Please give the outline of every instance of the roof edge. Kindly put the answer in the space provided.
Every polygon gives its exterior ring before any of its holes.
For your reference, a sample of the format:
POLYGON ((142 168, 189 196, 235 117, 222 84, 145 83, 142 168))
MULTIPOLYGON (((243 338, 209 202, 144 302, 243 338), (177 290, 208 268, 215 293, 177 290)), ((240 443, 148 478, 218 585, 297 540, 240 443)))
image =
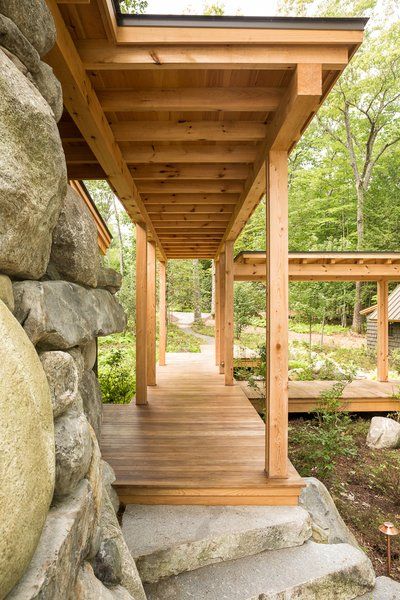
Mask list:
POLYGON ((235 16, 176 15, 142 14, 138 15, 121 13, 118 0, 114 0, 115 12, 118 26, 125 27, 165 27, 214 28, 270 29, 313 30, 356 30, 363 31, 369 18, 305 18, 301 17, 235 16))

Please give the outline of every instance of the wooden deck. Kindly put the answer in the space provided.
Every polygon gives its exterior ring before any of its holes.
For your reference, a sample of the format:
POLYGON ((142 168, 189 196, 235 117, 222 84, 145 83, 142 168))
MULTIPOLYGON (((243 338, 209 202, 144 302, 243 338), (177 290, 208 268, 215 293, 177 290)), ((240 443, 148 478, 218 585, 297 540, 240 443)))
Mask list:
POLYGON ((147 406, 123 405, 104 405, 103 432, 101 446, 103 458, 111 464, 117 475, 116 488, 123 503, 163 504, 295 505, 302 487, 302 480, 290 464, 290 478, 286 480, 268 480, 264 470, 265 450, 265 426, 239 385, 224 386, 224 378, 214 365, 214 347, 202 346, 202 354, 184 353, 167 355, 167 366, 158 367, 158 385, 149 389, 147 406))
MULTIPOLYGON (((400 390, 400 381, 379 382, 370 380, 354 380, 345 387, 343 394, 343 410, 358 412, 387 412, 400 410, 400 399, 396 397, 400 390)), ((289 413, 305 413, 314 410, 320 399, 320 394, 334 385, 335 381, 290 381, 289 386, 289 413)), ((251 387, 243 380, 239 385, 256 409, 260 411, 264 396, 261 383, 258 390, 251 387)))

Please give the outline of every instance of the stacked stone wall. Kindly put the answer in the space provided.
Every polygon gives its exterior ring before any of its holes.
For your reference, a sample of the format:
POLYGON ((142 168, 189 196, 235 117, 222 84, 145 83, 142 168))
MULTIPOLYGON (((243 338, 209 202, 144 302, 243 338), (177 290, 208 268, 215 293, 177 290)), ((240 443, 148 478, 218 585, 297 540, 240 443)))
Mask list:
POLYGON ((125 544, 116 516, 118 499, 111 485, 115 478, 111 467, 102 460, 99 447, 102 407, 100 387, 93 369, 96 359, 96 337, 125 330, 126 317, 115 296, 121 282, 118 274, 102 267, 99 258, 96 226, 82 199, 67 183, 66 164, 57 125, 63 110, 61 88, 51 69, 41 58, 53 46, 56 34, 53 20, 44 0, 0 0, 0 412, 0 599, 25 600, 35 599, 52 600, 146 599, 133 559, 125 544))

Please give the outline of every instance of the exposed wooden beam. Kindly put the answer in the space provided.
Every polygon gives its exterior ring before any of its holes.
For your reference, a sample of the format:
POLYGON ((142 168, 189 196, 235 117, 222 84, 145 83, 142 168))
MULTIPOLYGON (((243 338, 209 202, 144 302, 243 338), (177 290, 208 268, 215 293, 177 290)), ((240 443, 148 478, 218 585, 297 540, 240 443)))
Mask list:
MULTIPOLYGON (((181 144, 157 147, 151 144, 138 144, 122 148, 122 157, 125 163, 155 163, 166 162, 169 158, 172 162, 193 163, 216 162, 223 163, 228 162, 235 163, 251 163, 257 158, 258 150, 256 145, 242 143, 238 144, 222 142, 217 145, 209 145, 205 143, 181 144)), ((94 152, 86 145, 64 145, 67 164, 91 163, 97 165, 98 159, 94 152)))
POLYGON ((266 177, 265 166, 266 157, 270 149, 290 151, 299 137, 303 126, 310 121, 311 117, 317 109, 322 97, 322 64, 298 64, 278 109, 275 114, 268 129, 267 136, 261 148, 253 169, 245 183, 245 187, 225 234, 224 239, 236 239, 265 191, 265 181, 266 177))
POLYGON ((345 66, 348 61, 348 49, 344 46, 338 46, 321 44, 312 46, 301 44, 286 46, 267 44, 247 46, 236 44, 225 46, 204 45, 132 46, 124 46, 111 44, 106 40, 80 40, 77 45, 82 60, 87 70, 150 69, 160 70, 165 69, 272 69, 294 69, 297 63, 312 63, 321 62, 326 69, 336 69, 345 66))
POLYGON ((222 194, 210 193, 205 194, 197 193, 159 194, 143 194, 142 197, 146 206, 157 204, 167 205, 168 204, 215 204, 219 205, 226 204, 235 204, 239 198, 239 194, 234 194, 226 193, 222 194))
POLYGON ((82 64, 81 60, 55 0, 48 0, 48 5, 54 18, 57 34, 56 43, 46 58, 62 85, 64 104, 79 129, 82 133, 103 170, 107 174, 107 178, 133 221, 146 224, 151 239, 157 243, 159 253, 163 254, 162 247, 158 239, 125 161, 122 156, 95 92, 82 64))
POLYGON ((389 325, 388 310, 388 281, 381 281, 377 283, 377 380, 383 382, 388 380, 389 368, 388 362, 389 356, 389 344, 388 329, 389 325))
POLYGON ((168 228, 167 229, 173 228, 180 229, 178 228, 186 229, 207 230, 212 230, 225 231, 227 221, 213 221, 204 216, 207 219, 203 221, 197 220, 180 220, 176 219, 172 220, 158 220, 154 219, 153 223, 156 229, 168 228))
POLYGON ((266 355, 267 359, 266 370, 266 471, 269 478, 287 478, 288 474, 288 191, 287 164, 288 160, 287 151, 273 151, 268 153, 268 161, 266 166, 267 178, 266 232, 267 248, 266 258, 267 262, 266 295, 266 355))
POLYGON ((136 405, 142 405, 147 404, 147 319, 148 315, 147 310, 147 246, 148 248, 146 228, 138 224, 136 226, 136 330, 135 334, 136 338, 136 405))
POLYGON ((156 163, 147 165, 143 164, 138 165, 134 164, 130 165, 130 169, 135 181, 148 180, 165 180, 169 181, 182 180, 216 180, 220 181, 229 180, 244 180, 248 177, 249 169, 248 165, 234 164, 214 164, 206 163, 200 164, 164 163, 160 164, 156 163))
POLYGON ((147 246, 147 386, 156 386, 156 251, 154 243, 149 242, 147 246))
POLYGON ((200 180, 185 180, 183 181, 144 181, 138 182, 138 188, 143 196, 151 193, 160 194, 185 194, 198 193, 202 194, 211 193, 216 193, 220 194, 229 193, 235 193, 239 194, 243 189, 243 183, 237 180, 210 181, 200 180))
POLYGON ((267 126, 262 123, 250 121, 227 121, 223 122, 201 121, 179 121, 157 122, 156 127, 154 122, 140 121, 123 121, 111 125, 116 141, 149 142, 165 141, 169 142, 178 141, 255 141, 264 139, 267 131, 267 126))
POLYGON ((131 112, 156 110, 165 111, 220 111, 224 110, 231 111, 255 112, 256 111, 267 112, 277 110, 282 94, 281 88, 259 87, 246 87, 242 88, 226 87, 199 87, 197 88, 184 88, 137 90, 116 89, 98 90, 97 94, 104 112, 131 112))
MULTIPOLYGON (((310 262, 293 263, 289 260, 289 281, 376 281, 380 280, 393 281, 400 281, 400 264, 366 264, 333 263, 329 262, 325 263, 313 263, 310 257, 310 262)), ((251 264, 253 263, 241 264, 239 263, 235 265, 235 280, 240 281, 261 281, 265 280, 266 274, 266 266, 261 264, 251 264)))
POLYGON ((161 163, 169 161, 173 162, 192 163, 203 163, 207 162, 212 163, 223 163, 227 162, 232 163, 251 163, 256 159, 258 152, 257 145, 242 143, 222 142, 218 144, 196 143, 191 143, 169 144, 167 147, 163 146, 155 146, 151 144, 138 144, 121 149, 126 163, 161 163))
POLYGON ((167 309, 166 286, 166 263, 160 260, 159 265, 159 338, 158 353, 159 357, 158 361, 160 366, 166 366, 167 327, 167 309))
POLYGON ((187 215, 196 214, 226 214, 230 215, 232 211, 232 205, 228 204, 219 205, 215 204, 199 204, 195 205, 179 204, 168 205, 152 204, 148 204, 147 208, 150 216, 155 213, 174 214, 183 214, 187 215))
POLYGON ((234 288, 233 265, 233 241, 228 241, 225 245, 225 328, 224 363, 225 385, 233 385, 234 383, 233 371, 234 361, 234 288))

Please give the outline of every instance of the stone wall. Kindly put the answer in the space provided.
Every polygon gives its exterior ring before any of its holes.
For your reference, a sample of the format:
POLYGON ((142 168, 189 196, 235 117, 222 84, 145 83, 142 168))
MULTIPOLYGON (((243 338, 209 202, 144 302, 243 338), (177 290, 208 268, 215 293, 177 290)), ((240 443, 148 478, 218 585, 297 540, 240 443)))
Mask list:
POLYGON ((96 358, 96 337, 124 330, 127 318, 114 295, 120 284, 117 274, 102 268, 98 252, 96 227, 80 196, 67 185, 66 165, 56 123, 63 111, 61 88, 51 69, 40 59, 55 43, 54 23, 44 0, 0 0, 0 337, 0 504, 0 599, 96 600, 114 598, 144 600, 145 596, 134 562, 125 544, 116 516, 118 499, 111 485, 114 479, 111 467, 102 461, 98 441, 101 429, 102 406, 100 388, 93 369, 96 358))

